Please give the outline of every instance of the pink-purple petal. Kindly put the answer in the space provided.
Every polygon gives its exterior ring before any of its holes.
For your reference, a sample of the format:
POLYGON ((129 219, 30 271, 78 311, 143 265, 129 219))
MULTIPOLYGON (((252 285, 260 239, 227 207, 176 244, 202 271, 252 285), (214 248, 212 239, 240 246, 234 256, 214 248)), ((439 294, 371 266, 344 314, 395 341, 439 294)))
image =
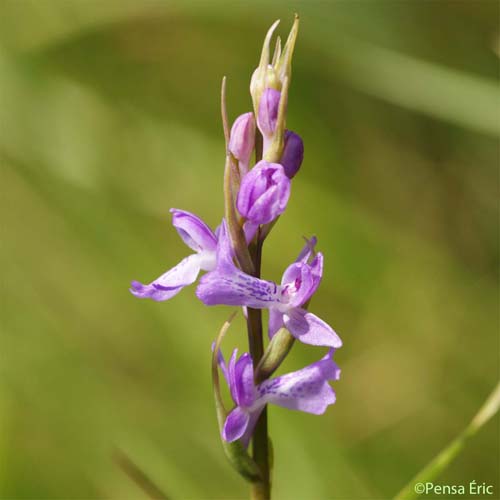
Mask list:
POLYGON ((313 254, 317 243, 317 238, 314 236, 309 239, 305 238, 306 239, 306 243, 296 259, 295 262, 299 262, 308 263, 310 258, 313 254))
POLYGON ((285 174, 283 167, 280 164, 261 161, 243 177, 237 199, 237 207, 240 214, 245 218, 256 224, 266 224, 273 220, 285 210, 290 194, 290 181, 285 174))
POLYGON ((253 277, 239 270, 233 263, 232 252, 225 221, 221 227, 217 252, 217 266, 215 270, 204 275, 201 279, 196 291, 197 297, 206 305, 227 305, 246 306, 254 308, 269 308, 279 303, 279 287, 274 283, 253 277))
POLYGON ((236 377, 235 368, 237 359, 238 349, 234 348, 227 367, 228 381, 229 387, 233 401, 237 401, 236 382, 236 377))
POLYGON ((271 136, 275 131, 278 114, 279 105, 281 94, 278 90, 271 88, 266 88, 262 94, 259 105, 257 122, 260 130, 264 136, 271 136))
POLYGON ((286 177, 282 177, 281 174, 273 176, 278 178, 277 184, 276 184, 270 188, 257 199, 247 214, 248 221, 249 220, 259 224, 266 224, 271 222, 285 211, 290 195, 290 191, 291 187, 290 182, 286 177))
POLYGON ((261 413, 264 406, 263 405, 253 409, 249 414, 249 420, 245 431, 240 438, 242 445, 246 448, 249 444, 252 436, 258 419, 261 413))
POLYGON ((294 177, 299 170, 303 160, 304 154, 304 145, 301 137, 298 134, 286 129, 284 139, 284 147, 280 162, 283 166, 286 174, 290 179, 294 177))
POLYGON ((262 382, 257 389, 259 402, 275 404, 287 408, 315 414, 322 414, 330 404, 335 403, 335 393, 327 381, 339 379, 340 371, 332 359, 333 349, 321 360, 297 371, 262 382))
POLYGON ((306 344, 338 348, 342 346, 342 341, 333 329, 329 325, 313 314, 301 308, 295 308, 284 314, 284 322, 285 326, 296 339, 306 344))
POLYGON ((240 271, 237 271, 230 275, 217 270, 207 274, 202 277, 196 290, 196 295, 204 304, 209 306, 218 305, 223 305, 246 306, 258 309, 263 309, 270 308, 279 304, 279 288, 275 283, 255 278, 240 271))
POLYGON ((284 324, 283 321, 283 313, 276 309, 270 309, 269 312, 268 328, 268 332, 269 338, 272 338, 280 328, 282 328, 284 324))
POLYGON ((310 265, 311 272, 313 277, 313 285, 310 290, 310 298, 317 290, 320 284, 322 278, 323 272, 323 254, 319 251, 315 256, 310 265))
POLYGON ((248 166, 255 142, 255 121, 253 112, 249 112, 239 116, 234 123, 231 130, 228 149, 239 162, 240 172, 242 175, 248 171, 248 166))
POLYGON ((291 264, 285 271, 283 274, 281 283, 282 293, 288 297, 288 302, 291 307, 297 307, 302 305, 312 296, 314 285, 314 279, 309 265, 300 262, 291 264))
POLYGON ((235 395, 234 399, 236 404, 243 407, 248 407, 252 405, 255 397, 255 393, 254 376, 252 359, 248 353, 244 353, 238 360, 235 365, 234 372, 234 382, 235 395))
POLYGON ((243 409, 241 407, 237 406, 229 413, 224 424, 222 431, 222 436, 224 440, 228 442, 232 442, 242 437, 247 429, 249 423, 250 417, 249 413, 243 409))
POLYGON ((135 297, 140 298, 148 298, 157 301, 164 301, 170 299, 176 295, 182 290, 182 286, 166 290, 156 288, 151 284, 143 284, 137 281, 132 281, 130 291, 135 297))
POLYGON ((136 281, 132 281, 132 286, 130 290, 133 295, 139 298, 149 298, 158 301, 163 301, 171 298, 177 294, 183 287, 193 283, 196 279, 200 270, 200 258, 198 254, 192 254, 184 259, 177 265, 149 284, 142 284, 136 281))
POLYGON ((246 242, 248 245, 252 241, 256 234, 258 229, 259 229, 259 224, 254 223, 249 220, 247 220, 244 224, 243 229, 245 237, 246 242))
POLYGON ((215 251, 217 246, 217 240, 211 229, 197 216, 189 212, 177 209, 171 209, 172 217, 172 223, 187 246, 198 252, 205 251, 215 251))

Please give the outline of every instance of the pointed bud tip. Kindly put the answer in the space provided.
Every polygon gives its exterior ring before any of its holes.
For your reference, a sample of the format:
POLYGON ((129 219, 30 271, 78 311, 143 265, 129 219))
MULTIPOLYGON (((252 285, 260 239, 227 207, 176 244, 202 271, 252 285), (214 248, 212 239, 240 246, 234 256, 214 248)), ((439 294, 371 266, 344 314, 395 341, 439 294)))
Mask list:
POLYGON ((271 39, 276 28, 280 22, 278 18, 271 26, 267 32, 265 38, 263 45, 259 67, 260 71, 265 71, 269 63, 269 59, 270 45, 271 39))

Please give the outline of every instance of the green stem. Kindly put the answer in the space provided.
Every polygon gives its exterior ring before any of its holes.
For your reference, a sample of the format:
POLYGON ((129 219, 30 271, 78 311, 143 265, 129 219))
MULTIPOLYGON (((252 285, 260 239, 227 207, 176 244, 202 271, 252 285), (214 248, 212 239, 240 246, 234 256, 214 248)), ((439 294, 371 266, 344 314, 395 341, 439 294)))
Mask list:
POLYGON ((471 437, 475 435, 482 426, 499 410, 500 404, 500 382, 496 387, 470 423, 466 428, 421 471, 395 496, 395 500, 411 500, 419 497, 422 492, 418 493, 418 485, 430 482, 440 475, 453 460, 457 457, 471 437))
MULTIPOLYGON (((254 461, 258 466, 262 475, 262 481, 252 484, 251 497, 254 500, 266 500, 270 499, 270 478, 269 447, 267 417, 267 407, 265 407, 260 416, 257 422, 252 440, 253 456, 254 461)), ((261 310, 248 308, 247 321, 247 325, 250 351, 255 367, 260 361, 264 352, 263 339, 262 316, 261 310)), ((253 263, 256 277, 260 277, 261 263, 262 241, 258 238, 258 242, 250 247, 250 253, 253 263)))

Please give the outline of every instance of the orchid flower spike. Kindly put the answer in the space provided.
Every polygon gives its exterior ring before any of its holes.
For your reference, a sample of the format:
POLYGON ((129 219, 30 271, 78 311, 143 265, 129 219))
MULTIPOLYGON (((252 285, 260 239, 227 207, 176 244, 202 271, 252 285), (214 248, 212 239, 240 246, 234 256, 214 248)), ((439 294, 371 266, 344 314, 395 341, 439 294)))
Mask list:
POLYGON ((177 294, 184 287, 193 283, 201 270, 208 271, 215 269, 216 261, 217 238, 210 228, 199 218, 190 212, 175 209, 171 209, 173 225, 186 245, 196 252, 188 256, 174 267, 149 284, 145 285, 133 280, 131 284, 131 293, 138 298, 148 298, 158 301, 168 300, 177 294))
POLYGON ((228 234, 224 220, 220 230, 217 252, 217 264, 215 269, 202 277, 196 291, 197 296, 205 305, 232 305, 269 310, 269 336, 272 337, 283 325, 298 340, 306 344, 340 348, 343 342, 332 328, 318 317, 302 307, 308 302, 319 286, 323 271, 323 255, 319 253, 313 254, 312 244, 308 242, 296 261, 285 270, 280 285, 248 275, 235 266, 228 234))
POLYGON ((265 405, 269 403, 290 409, 297 410, 317 415, 325 413, 327 407, 335 402, 337 396, 327 381, 338 380, 340 376, 340 370, 333 360, 334 349, 329 349, 328 353, 320 360, 302 369, 274 378, 266 380, 255 386, 253 362, 250 354, 245 353, 238 358, 235 348, 227 366, 220 350, 218 354, 218 363, 229 387, 232 398, 236 406, 228 415, 222 429, 222 438, 226 441, 231 442, 240 439, 243 445, 247 448, 259 416, 265 405))

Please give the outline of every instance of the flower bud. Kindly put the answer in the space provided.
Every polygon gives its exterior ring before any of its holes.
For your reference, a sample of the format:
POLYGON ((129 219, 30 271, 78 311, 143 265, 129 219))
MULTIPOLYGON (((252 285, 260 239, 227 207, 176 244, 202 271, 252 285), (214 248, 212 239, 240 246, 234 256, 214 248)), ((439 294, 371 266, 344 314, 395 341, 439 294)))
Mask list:
POLYGON ((249 112, 239 116, 234 123, 231 130, 228 148, 229 150, 238 161, 240 165, 240 170, 242 174, 246 173, 248 170, 248 166, 255 143, 255 121, 253 112, 249 112))
POLYGON ((271 163, 264 161, 260 161, 255 167, 246 174, 242 181, 238 195, 237 202, 237 208, 241 215, 246 219, 256 224, 266 224, 272 221, 285 210, 290 194, 290 180, 286 175, 282 165, 275 163, 271 163))
POLYGON ((272 88, 266 88, 262 94, 259 105, 257 121, 259 129, 262 133, 264 137, 271 137, 274 133, 276 129, 281 92, 272 88))
POLYGON ((298 32, 299 22, 298 16, 296 14, 293 25, 282 51, 281 48, 281 41, 278 41, 272 59, 270 57, 270 45, 273 34, 280 21, 275 22, 268 31, 265 38, 258 67, 256 69, 252 75, 250 85, 250 90, 252 97, 255 112, 258 112, 261 96, 266 88, 273 88, 281 91, 286 79, 290 80, 291 76, 291 61, 298 32))
MULTIPOLYGON (((278 81, 273 64, 270 64, 270 45, 273 34, 279 22, 279 19, 271 26, 266 35, 264 42, 258 67, 255 70, 252 75, 250 85, 250 94, 251 92, 255 113, 257 113, 261 96, 264 90, 269 87, 280 89, 282 83, 278 81)), ((281 51, 281 46, 279 50, 281 51)))
POLYGON ((280 162, 283 166, 285 172, 288 178, 293 178, 298 171, 303 161, 304 149, 303 141, 299 135, 289 130, 286 129, 284 139, 284 147, 280 162))

